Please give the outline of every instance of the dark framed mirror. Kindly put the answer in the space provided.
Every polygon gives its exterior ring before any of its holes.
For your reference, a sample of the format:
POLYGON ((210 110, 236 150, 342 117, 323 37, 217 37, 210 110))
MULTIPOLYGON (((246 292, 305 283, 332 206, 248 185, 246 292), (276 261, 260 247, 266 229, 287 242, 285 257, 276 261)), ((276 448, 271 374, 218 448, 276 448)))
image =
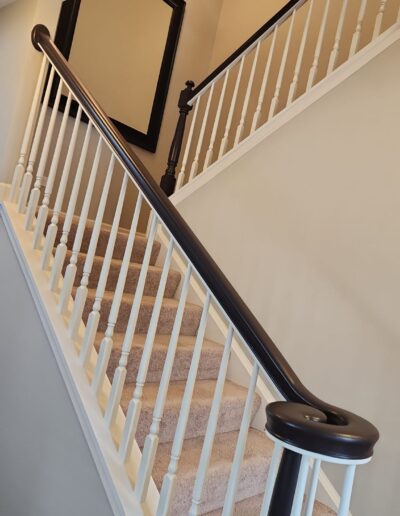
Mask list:
MULTIPOLYGON (((159 135, 185 7, 185 0, 64 0, 61 9, 55 37, 55 43, 72 67, 124 136, 126 140, 151 152, 155 152, 159 135)), ((53 102, 56 94, 57 81, 54 82, 51 95, 53 102)), ((76 114, 77 106, 71 106, 71 117, 76 114)), ((62 111, 67 99, 63 96, 60 105, 62 111)))

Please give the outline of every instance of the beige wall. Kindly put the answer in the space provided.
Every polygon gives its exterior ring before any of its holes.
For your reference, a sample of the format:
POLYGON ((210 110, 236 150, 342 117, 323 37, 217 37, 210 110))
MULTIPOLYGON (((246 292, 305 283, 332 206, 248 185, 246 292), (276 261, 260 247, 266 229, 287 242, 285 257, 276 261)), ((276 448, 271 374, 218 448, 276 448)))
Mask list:
POLYGON ((400 444, 397 433, 400 422, 399 404, 400 320, 398 313, 400 282, 399 264, 400 260, 398 201, 400 182, 398 171, 398 131, 400 116, 400 70, 398 65, 400 46, 399 41, 365 67, 269 137, 178 206, 179 210, 256 315, 307 386, 321 398, 365 416, 378 426, 381 435, 372 464, 358 469, 352 514, 366 516, 394 516, 398 507, 400 444))
POLYGON ((41 55, 33 49, 30 38, 31 29, 37 23, 45 23, 53 33, 57 22, 61 0, 18 0, 0 10, 0 135, 0 181, 10 182, 18 154, 35 85, 41 61, 41 55))

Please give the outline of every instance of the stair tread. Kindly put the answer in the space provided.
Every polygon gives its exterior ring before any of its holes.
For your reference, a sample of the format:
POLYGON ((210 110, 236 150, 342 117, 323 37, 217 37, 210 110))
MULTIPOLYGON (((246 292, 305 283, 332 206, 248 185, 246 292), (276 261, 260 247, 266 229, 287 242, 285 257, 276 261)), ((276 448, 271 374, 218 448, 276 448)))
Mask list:
MULTIPOLYGON (((196 380, 190 407, 190 411, 185 434, 185 438, 194 438, 205 434, 217 380, 196 380)), ((239 430, 246 399, 247 389, 227 380, 225 383, 220 407, 217 428, 217 432, 226 432, 239 430)), ((163 415, 160 426, 159 436, 160 442, 168 442, 173 440, 181 407, 186 381, 174 381, 169 384, 163 415)), ((149 432, 159 387, 159 383, 146 383, 143 389, 141 414, 136 436, 137 443, 142 448, 146 436, 149 432)), ((125 384, 121 401, 122 410, 126 413, 136 384, 125 384)), ((253 405, 253 416, 261 404, 261 398, 256 394, 253 405)))
MULTIPOLYGON (((156 295, 158 290, 163 268, 155 265, 149 265, 147 269, 144 293, 147 295, 156 295)), ((139 262, 130 261, 127 273, 124 290, 129 293, 135 292, 136 288, 143 265, 139 262)), ((119 277, 122 264, 122 259, 112 258, 107 279, 106 290, 111 291, 115 290, 119 277)), ((168 272, 168 275, 164 292, 164 297, 173 297, 178 287, 181 277, 180 272, 170 268, 168 272)), ((93 262, 91 273, 89 277, 89 287, 95 288, 98 283, 104 261, 104 257, 100 256, 95 256, 93 262)), ((87 255, 85 252, 79 252, 77 259, 77 272, 75 278, 75 286, 79 286, 83 273, 83 269, 87 255)), ((72 252, 67 250, 67 256, 64 263, 63 272, 64 272, 70 260, 72 252)))
MULTIPOLYGON (((233 431, 216 434, 210 462, 203 491, 202 503, 200 507, 201 514, 221 508, 223 504, 239 431, 233 431)), ((236 497, 237 501, 264 493, 267 473, 274 444, 260 431, 250 427, 241 468, 241 473, 236 497)), ((191 439, 186 439, 183 444, 181 457, 179 462, 175 494, 173 498, 171 514, 187 514, 190 506, 191 496, 203 442, 203 436, 191 439)), ((162 443, 158 447, 153 474, 153 478, 158 488, 161 488, 163 477, 167 470, 171 451, 171 443, 162 443)))
MULTIPOLYGON (((197 379, 216 379, 218 374, 219 366, 223 351, 223 346, 211 340, 204 339, 202 345, 202 349, 199 367, 197 374, 197 379)), ((196 337, 194 336, 180 335, 178 340, 171 380, 186 380, 191 363, 196 337)), ((166 334, 156 334, 153 342, 151 358, 146 378, 146 382, 159 382, 161 378, 170 339, 172 335, 166 334)), ((135 334, 128 360, 126 382, 135 382, 147 334, 135 334)), ((108 376, 112 380, 114 373, 119 361, 125 333, 115 333, 113 339, 113 349, 111 353, 108 370, 108 376)), ((95 345, 98 350, 103 336, 103 334, 97 334, 95 345)))

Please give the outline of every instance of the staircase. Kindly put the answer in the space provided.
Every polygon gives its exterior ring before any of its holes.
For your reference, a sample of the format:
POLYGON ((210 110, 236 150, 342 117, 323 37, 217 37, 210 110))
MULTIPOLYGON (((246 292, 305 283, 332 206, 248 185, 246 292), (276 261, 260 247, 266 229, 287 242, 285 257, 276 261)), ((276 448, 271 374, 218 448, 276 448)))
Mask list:
POLYGON ((356 467, 370 461, 379 435, 375 427, 360 416, 323 402, 306 389, 274 343, 88 91, 70 69, 43 26, 35 26, 31 41, 43 54, 42 65, 9 197, 4 205, 37 288, 68 370, 67 378, 79 396, 79 409, 87 418, 87 439, 117 514, 194 515, 201 514, 287 516, 322 514, 348 515, 356 467), (343 472, 343 488, 329 502, 336 512, 315 500, 324 491, 322 464, 338 464, 343 472), (128 212, 129 227, 122 228, 121 217, 124 206, 128 212), (84 127, 84 142, 77 146, 79 127, 84 127), (74 118, 70 132, 65 131, 73 108, 74 118), (89 145, 95 146, 94 159, 89 159, 89 145), (64 91, 63 115, 57 116, 64 91), (147 222, 147 231, 139 232, 140 223, 147 222), (242 369, 240 374, 233 370, 238 361, 242 369), (50 94, 53 87, 56 94, 50 106, 50 94), (100 166, 101 158, 106 158, 106 167, 100 166), (75 156, 79 164, 71 166, 75 156))
MULTIPOLYGON (((188 514, 191 504, 191 496, 214 394, 223 351, 223 344, 204 339, 183 446, 175 493, 169 514, 188 514)), ((227 379, 224 384, 215 439, 199 513, 215 516, 221 514, 246 400, 247 389, 227 379)), ((201 316, 202 308, 197 304, 186 303, 159 434, 159 443, 152 476, 159 491, 170 460, 172 443, 177 425, 201 316)), ((154 408, 178 305, 176 294, 182 278, 180 272, 171 267, 168 272, 160 315, 143 392, 141 413, 136 434, 136 441, 141 449, 150 430, 154 408)), ((260 513, 267 475, 274 444, 260 430, 250 427, 236 495, 235 516, 256 514, 260 513)), ((127 361, 126 381, 124 385, 121 400, 122 411, 126 414, 136 385, 137 375, 163 269, 156 265, 162 244, 156 240, 153 245, 137 322, 136 331, 127 361)), ((118 366, 125 334, 147 244, 147 235, 136 233, 121 305, 113 339, 113 345, 106 373, 111 383, 118 366)), ((119 227, 110 268, 94 347, 99 352, 107 327, 110 310, 129 233, 126 229, 119 227)), ((110 226, 102 224, 88 287, 89 291, 83 314, 83 320, 86 325, 93 305, 110 234, 110 226)), ((88 219, 77 263, 77 273, 73 293, 78 288, 90 243, 94 222, 88 219)), ((322 516, 335 513, 317 501, 313 514, 322 516)), ((76 235, 79 220, 76 216, 71 226, 69 237, 72 242, 76 235)), ((252 418, 260 407, 261 398, 257 393, 253 399, 252 418)), ((71 256, 69 251, 63 266, 64 273, 71 256)), ((65 219, 65 214, 61 213, 59 219, 60 229, 65 219)), ((56 241, 60 240, 62 232, 59 228, 56 241)), ((48 217, 46 229, 52 221, 48 217)))

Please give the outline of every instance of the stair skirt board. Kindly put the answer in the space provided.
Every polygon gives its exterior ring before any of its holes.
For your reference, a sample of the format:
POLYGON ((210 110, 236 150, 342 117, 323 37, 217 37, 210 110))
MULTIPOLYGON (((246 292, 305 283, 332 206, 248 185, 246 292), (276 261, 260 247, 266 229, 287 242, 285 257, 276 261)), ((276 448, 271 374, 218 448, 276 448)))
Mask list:
MULTIPOLYGON (((56 355, 60 355, 65 379, 71 393, 77 400, 75 407, 87 421, 81 424, 89 429, 86 433, 99 469, 107 471, 101 476, 112 498, 125 500, 124 508, 114 506, 118 514, 130 504, 130 514, 139 514, 143 510, 131 506, 135 503, 130 481, 134 482, 145 438, 149 431, 178 302, 174 296, 178 295, 184 271, 178 252, 175 252, 169 274, 142 399, 142 407, 131 464, 132 474, 130 480, 123 465, 119 462, 112 438, 104 422, 99 404, 89 388, 86 373, 78 365, 76 351, 67 335, 63 317, 56 312, 53 295, 47 288, 48 274, 39 270, 40 252, 31 250, 30 241, 31 234, 23 230, 23 216, 15 213, 14 207, 5 203, 1 210, 13 236, 25 257, 23 261, 33 278, 34 295, 43 299, 44 308, 59 344, 54 346, 56 355)), ((170 514, 186 514, 190 508, 191 496, 223 351, 222 338, 225 328, 214 305, 209 314, 209 319, 191 404, 190 411, 170 514)), ((247 385, 250 374, 250 361, 236 341, 223 393, 212 455, 204 487, 200 514, 221 514, 248 389, 239 384, 247 385)), ((186 305, 159 435, 159 443, 145 512, 155 513, 162 481, 168 467, 172 446, 202 310, 198 303, 204 297, 196 280, 192 280, 191 289, 186 305)), ((252 409, 252 419, 236 495, 235 515, 258 514, 265 486, 273 444, 263 432, 265 405, 275 398, 270 386, 259 377, 252 409)), ((154 243, 131 351, 128 358, 126 382, 123 389, 120 408, 113 434, 114 440, 118 440, 135 386, 138 369, 161 275, 162 256, 165 252, 165 237, 160 231, 154 243)), ((147 240, 145 234, 137 234, 135 241, 118 319, 114 329, 113 346, 100 401, 108 398, 111 382, 119 362, 123 342, 147 240)), ((104 334, 128 234, 126 230, 121 229, 118 233, 117 241, 104 296, 92 364, 89 368, 93 370, 94 360, 104 334)), ((81 335, 95 299, 95 287, 99 277, 110 230, 109 226, 103 225, 101 231, 80 330, 81 335)), ((72 293, 73 298, 79 283, 94 222, 88 221, 78 259, 78 272, 72 293)), ((335 514, 324 505, 317 503, 314 514, 322 515, 335 514)), ((78 221, 76 216, 68 240, 73 241, 78 221)), ((327 484, 324 489, 331 494, 333 487, 327 484)), ((72 254, 68 252, 63 272, 72 254)), ((328 504, 335 506, 331 499, 328 504)))

